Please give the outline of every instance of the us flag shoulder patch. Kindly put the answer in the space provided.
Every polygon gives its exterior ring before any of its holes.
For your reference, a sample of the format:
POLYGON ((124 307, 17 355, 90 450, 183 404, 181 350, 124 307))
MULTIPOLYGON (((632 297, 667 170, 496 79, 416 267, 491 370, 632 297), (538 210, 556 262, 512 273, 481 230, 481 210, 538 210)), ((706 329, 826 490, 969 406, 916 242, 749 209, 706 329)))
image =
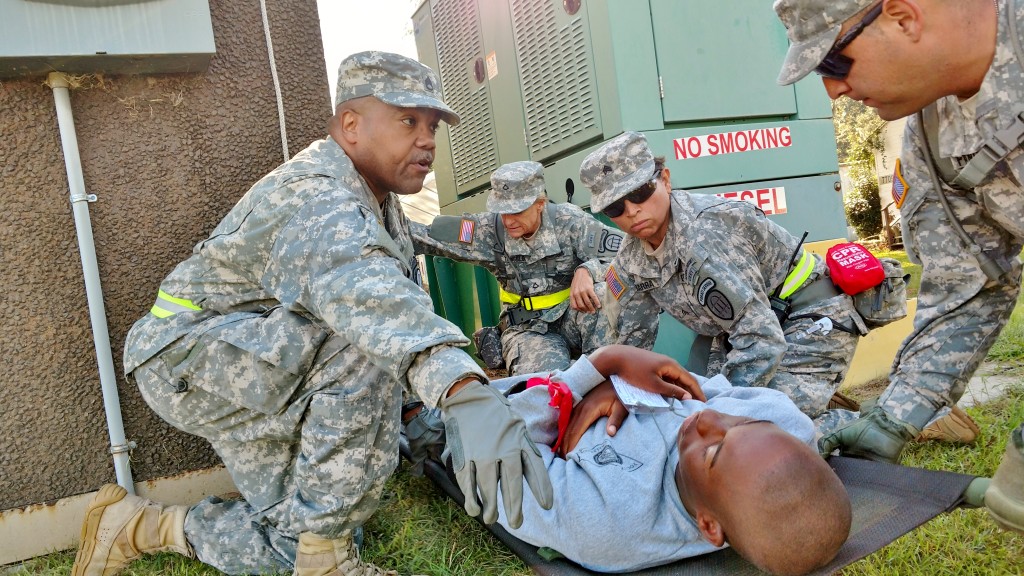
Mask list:
POLYGON ((626 290, 625 286, 621 280, 613 266, 610 266, 605 276, 605 279, 607 287, 616 300, 619 300, 626 290))
POLYGON ((902 168, 900 159, 896 158, 892 186, 892 197, 894 203, 898 210, 902 206, 909 188, 902 174, 902 168))
POLYGON ((462 219, 461 222, 458 240, 463 243, 472 244, 475 230, 475 221, 468 219, 462 219))

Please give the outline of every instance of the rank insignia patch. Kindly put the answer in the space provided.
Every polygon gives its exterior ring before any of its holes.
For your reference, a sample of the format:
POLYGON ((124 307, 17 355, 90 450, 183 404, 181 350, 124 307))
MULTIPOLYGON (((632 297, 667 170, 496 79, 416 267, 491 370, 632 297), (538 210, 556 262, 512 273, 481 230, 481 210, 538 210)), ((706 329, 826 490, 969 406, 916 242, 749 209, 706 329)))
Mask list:
POLYGON ((458 240, 463 243, 472 244, 475 230, 475 221, 468 219, 462 219, 461 222, 458 240))
POLYGON ((906 197, 909 188, 902 174, 902 168, 900 159, 896 159, 892 184, 892 197, 897 209, 901 207, 906 197))
POLYGON ((606 285, 616 300, 619 300, 626 290, 625 286, 622 282, 613 266, 610 266, 605 276, 606 285))

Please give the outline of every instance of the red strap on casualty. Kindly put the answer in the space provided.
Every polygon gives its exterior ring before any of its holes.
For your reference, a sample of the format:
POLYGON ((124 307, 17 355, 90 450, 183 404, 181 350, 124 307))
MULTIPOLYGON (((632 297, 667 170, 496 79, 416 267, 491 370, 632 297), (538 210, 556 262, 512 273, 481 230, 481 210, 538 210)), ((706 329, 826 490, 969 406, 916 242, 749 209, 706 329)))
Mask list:
POLYGON ((884 268, 882 262, 862 245, 855 243, 842 243, 835 245, 828 249, 826 256, 826 262, 830 272, 831 278, 837 287, 845 293, 852 296, 881 284, 885 278, 884 268))
POLYGON ((527 380, 526 388, 529 388, 540 385, 546 385, 551 399, 548 405, 559 409, 558 426, 558 434, 556 442, 552 447, 552 452, 556 452, 560 446, 569 423, 573 407, 573 398, 572 393, 568 385, 563 382, 554 382, 548 377, 534 377, 527 380))

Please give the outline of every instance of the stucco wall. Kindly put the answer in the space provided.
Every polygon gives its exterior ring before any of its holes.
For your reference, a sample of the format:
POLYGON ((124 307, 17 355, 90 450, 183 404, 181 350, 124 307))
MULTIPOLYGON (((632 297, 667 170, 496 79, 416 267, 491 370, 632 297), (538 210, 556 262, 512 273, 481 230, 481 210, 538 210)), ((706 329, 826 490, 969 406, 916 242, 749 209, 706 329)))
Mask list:
MULTIPOLYGON (((259 3, 210 0, 217 54, 203 74, 87 77, 71 96, 87 191, 100 197, 90 208, 127 438, 139 444, 131 456, 135 481, 162 477, 219 463, 206 442, 168 427, 146 406, 135 388, 124 381, 120 362, 124 337, 133 322, 149 310, 160 281, 212 228, 253 182, 283 161, 278 115, 259 3)), ((37 78, 0 81, 0 413, 0 511, 86 492, 114 479, 96 360, 52 92, 37 78)), ((330 102, 315 0, 266 0, 283 100, 291 155, 325 134, 330 102)))

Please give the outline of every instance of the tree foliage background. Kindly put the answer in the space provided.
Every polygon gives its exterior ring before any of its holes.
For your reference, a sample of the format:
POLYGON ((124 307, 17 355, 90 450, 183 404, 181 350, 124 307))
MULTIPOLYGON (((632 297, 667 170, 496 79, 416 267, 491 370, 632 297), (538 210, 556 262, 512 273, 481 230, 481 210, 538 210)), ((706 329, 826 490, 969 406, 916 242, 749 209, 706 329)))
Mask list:
POLYGON ((832 102, 833 116, 837 139, 839 161, 850 166, 850 179, 853 184, 853 190, 844 191, 844 207, 848 222, 855 230, 860 238, 867 238, 879 234, 882 227, 881 211, 874 157, 874 150, 882 148, 882 130, 886 123, 879 118, 874 110, 850 98, 841 98, 832 102))

